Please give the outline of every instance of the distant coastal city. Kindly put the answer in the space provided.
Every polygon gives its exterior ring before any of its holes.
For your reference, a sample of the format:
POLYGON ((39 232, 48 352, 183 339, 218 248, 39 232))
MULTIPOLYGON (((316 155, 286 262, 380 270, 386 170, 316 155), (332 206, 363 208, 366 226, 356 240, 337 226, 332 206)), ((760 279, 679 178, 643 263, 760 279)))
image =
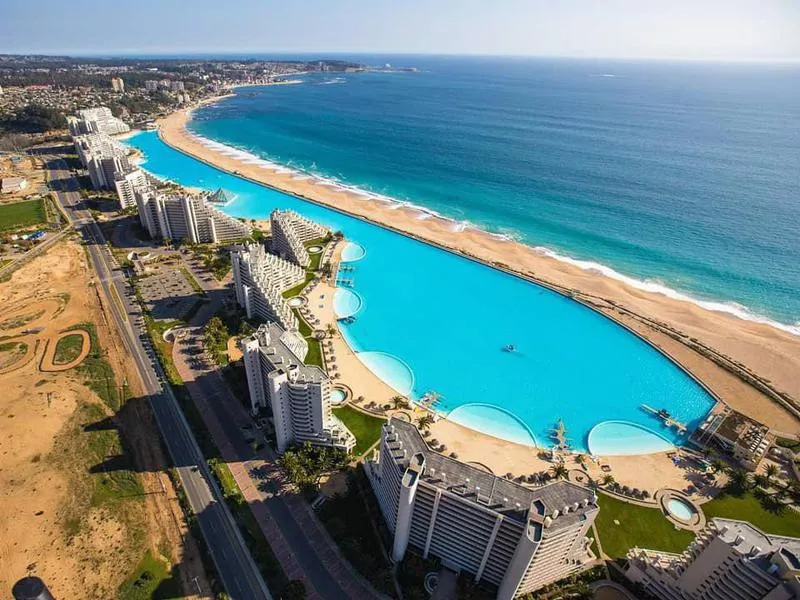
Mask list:
POLYGON ((423 77, 422 67, 337 60, 108 59, 0 55, 0 372, 11 396, 0 408, 3 444, 0 533, 7 547, 0 589, 16 598, 416 599, 789 600, 800 597, 800 339, 790 331, 632 285, 492 231, 465 225, 416 203, 399 201, 286 164, 203 133, 194 125, 245 98, 257 106, 266 96, 336 78, 423 77))

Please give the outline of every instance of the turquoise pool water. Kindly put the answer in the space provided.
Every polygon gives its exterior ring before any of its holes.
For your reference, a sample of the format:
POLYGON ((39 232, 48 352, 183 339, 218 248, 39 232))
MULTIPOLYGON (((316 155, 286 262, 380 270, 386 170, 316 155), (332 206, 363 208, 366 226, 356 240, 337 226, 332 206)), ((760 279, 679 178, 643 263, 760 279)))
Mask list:
POLYGON ((668 511, 674 516, 683 521, 691 521, 695 514, 694 508, 686 502, 677 498, 670 498, 667 504, 668 511))
POLYGON ((683 439, 639 407, 643 404, 665 409, 692 428, 697 425, 713 405, 713 400, 699 385, 663 355, 610 320, 577 303, 547 289, 388 230, 225 173, 167 147, 152 131, 129 138, 128 143, 144 152, 146 170, 188 186, 227 190, 236 197, 223 210, 241 218, 266 218, 274 208, 294 210, 342 233, 362 250, 345 250, 353 268, 346 276, 353 281, 352 289, 364 300, 353 324, 341 324, 342 334, 361 360, 399 393, 418 399, 430 389, 441 394, 437 408, 471 427, 510 440, 524 443, 519 422, 545 447, 551 444, 550 432, 559 418, 565 422, 572 447, 583 452, 589 448, 589 434, 596 425, 609 421, 627 421, 641 428, 623 431, 625 440, 608 436, 603 448, 608 454, 620 449, 634 454, 638 440, 646 440, 645 451, 652 447, 652 439, 640 435, 642 428, 654 431, 671 443, 681 444, 683 439), (503 352, 507 344, 515 344, 516 352, 503 352), (486 410, 486 404, 503 410, 486 410))
POLYGON ((342 251, 341 258, 342 262, 355 262, 365 257, 367 251, 360 245, 353 242, 347 242, 342 251))
POLYGON ((334 292, 333 306, 336 316, 341 319, 353 316, 357 314, 361 308, 363 302, 360 296, 351 290, 346 288, 339 288, 334 292))
POLYGON ((588 436, 588 450, 594 455, 627 455, 646 454, 674 450, 675 444, 652 430, 635 423, 620 421, 605 421, 592 428, 588 436))
POLYGON ((336 405, 341 404, 345 400, 346 394, 344 391, 338 388, 334 388, 331 393, 331 403, 336 405))

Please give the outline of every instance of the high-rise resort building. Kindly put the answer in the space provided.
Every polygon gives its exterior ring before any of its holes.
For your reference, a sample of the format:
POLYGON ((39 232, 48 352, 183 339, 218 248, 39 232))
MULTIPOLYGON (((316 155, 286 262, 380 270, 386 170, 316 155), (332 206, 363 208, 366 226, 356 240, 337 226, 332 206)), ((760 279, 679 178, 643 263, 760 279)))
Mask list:
POLYGON ((629 551, 626 575, 632 581, 641 585, 650 595, 663 600, 785 600, 800 598, 800 539, 767 534, 749 523, 715 517, 682 554, 636 549, 629 551))
POLYGON ((136 200, 137 194, 141 195, 147 193, 150 189, 150 182, 145 172, 140 169, 134 169, 122 172, 116 172, 114 180, 114 184, 117 194, 120 208, 124 209, 137 206, 136 200))
POLYGON ((298 328, 298 320, 282 293, 286 290, 298 285, 306 280, 306 273, 303 268, 266 251, 262 244, 250 244, 234 250, 232 254, 232 269, 237 301, 245 310, 248 317, 278 323, 283 329, 293 331, 298 328))
POLYGON ((584 568, 591 557, 586 536, 598 512, 597 498, 592 490, 564 481, 530 489, 476 467, 430 450, 415 425, 392 417, 382 428, 380 446, 372 460, 366 462, 365 469, 388 527, 393 535, 392 557, 394 561, 401 561, 409 548, 425 557, 438 557, 444 566, 471 574, 476 582, 485 582, 497 587, 497 599, 508 600, 530 592, 584 568))
POLYGON ((272 240, 271 248, 274 253, 296 264, 306 267, 310 264, 310 256, 303 245, 309 241, 323 237, 328 234, 328 230, 323 226, 290 210, 274 210, 270 216, 272 240))
POLYGON ((130 131, 128 125, 121 120, 115 117, 107 107, 99 107, 95 108, 87 109, 77 111, 77 116, 68 117, 68 125, 71 136, 95 133, 101 133, 109 135, 113 135, 123 133, 130 131))
POLYGON ((349 452, 355 447, 356 440, 348 428, 332 414, 330 397, 332 389, 330 380, 321 368, 303 363, 308 350, 308 344, 298 332, 285 330, 275 323, 262 324, 255 333, 241 342, 242 350, 253 414, 257 414, 259 409, 269 405, 272 411, 278 452, 283 452, 292 445, 307 442, 317 445, 330 446, 349 452))
POLYGON ((143 83, 145 84, 145 89, 149 92, 154 92, 158 90, 158 81, 156 80, 147 80, 143 83))
POLYGON ((127 172, 132 168, 128 158, 128 150, 118 141, 104 133, 91 133, 73 136, 74 146, 81 162, 87 169, 92 184, 95 189, 115 189, 115 178, 117 173, 127 172))
POLYGON ((148 231, 151 237, 175 240, 185 240, 194 244, 227 242, 241 239, 250 235, 251 227, 211 206, 203 197, 183 194, 169 195, 150 190, 144 193, 136 194, 136 202, 141 223, 148 231))
POLYGON ((120 77, 112 77, 111 82, 112 88, 114 92, 124 93, 125 89, 125 85, 123 79, 120 77))

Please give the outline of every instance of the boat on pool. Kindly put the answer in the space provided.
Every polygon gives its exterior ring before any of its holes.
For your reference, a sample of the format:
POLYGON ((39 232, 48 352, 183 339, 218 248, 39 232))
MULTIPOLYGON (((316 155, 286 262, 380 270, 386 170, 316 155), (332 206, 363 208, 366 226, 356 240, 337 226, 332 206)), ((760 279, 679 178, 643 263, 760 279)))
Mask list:
POLYGON ((144 132, 125 140, 144 154, 143 169, 186 186, 229 190, 235 199, 222 210, 238 217, 263 219, 274 209, 291 209, 334 230, 341 230, 347 241, 342 253, 346 265, 357 261, 357 270, 345 271, 341 286, 358 296, 340 296, 340 309, 350 317, 338 323, 344 339, 367 366, 398 393, 418 401, 427 390, 436 390, 441 396, 434 409, 457 422, 499 438, 534 446, 537 440, 549 440, 553 424, 561 419, 570 433, 570 449, 581 453, 589 450, 593 438, 601 442, 604 454, 642 453, 680 445, 714 405, 714 399, 696 381, 657 349, 600 313, 550 289, 379 226, 226 173, 168 147, 152 132, 144 132), (643 404, 665 409, 673 420, 686 426, 687 434, 666 425, 663 419, 640 408, 643 404), (622 421, 634 427, 600 429, 598 435, 589 436, 597 425, 622 421), (503 352, 510 340, 524 340, 525 351, 503 352), (631 443, 648 437, 649 443, 631 443))

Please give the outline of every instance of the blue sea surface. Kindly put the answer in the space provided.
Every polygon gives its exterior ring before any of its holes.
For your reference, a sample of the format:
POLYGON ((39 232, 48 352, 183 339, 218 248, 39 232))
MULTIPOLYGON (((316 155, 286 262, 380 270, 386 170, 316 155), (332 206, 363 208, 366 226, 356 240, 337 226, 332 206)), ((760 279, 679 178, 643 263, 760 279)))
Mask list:
POLYGON ((235 198, 224 210, 243 218, 266 218, 273 209, 291 209, 342 233, 365 251, 351 254, 353 270, 346 273, 361 301, 353 323, 339 323, 343 336, 367 366, 399 392, 418 399, 431 389, 441 395, 438 410, 452 413, 458 421, 495 436, 523 443, 550 445, 552 428, 562 418, 574 449, 587 450, 587 435, 596 424, 611 420, 626 420, 657 432, 673 443, 681 444, 684 438, 665 428, 658 419, 641 409, 642 404, 669 410, 674 417, 694 427, 714 404, 712 398, 689 376, 652 347, 612 321, 586 307, 545 288, 383 228, 223 172, 166 146, 153 131, 136 135, 126 142, 142 151, 146 160, 143 167, 155 174, 186 186, 228 190, 235 198), (507 344, 515 344, 516 352, 504 352, 507 344))
POLYGON ((710 307, 770 322, 800 332, 800 65, 730 64, 442 57, 352 57, 361 63, 417 66, 421 72, 323 73, 304 77, 305 84, 240 89, 237 96, 198 111, 190 127, 197 133, 285 165, 406 202, 586 262, 583 267, 605 266, 651 290, 686 294, 710 307))

